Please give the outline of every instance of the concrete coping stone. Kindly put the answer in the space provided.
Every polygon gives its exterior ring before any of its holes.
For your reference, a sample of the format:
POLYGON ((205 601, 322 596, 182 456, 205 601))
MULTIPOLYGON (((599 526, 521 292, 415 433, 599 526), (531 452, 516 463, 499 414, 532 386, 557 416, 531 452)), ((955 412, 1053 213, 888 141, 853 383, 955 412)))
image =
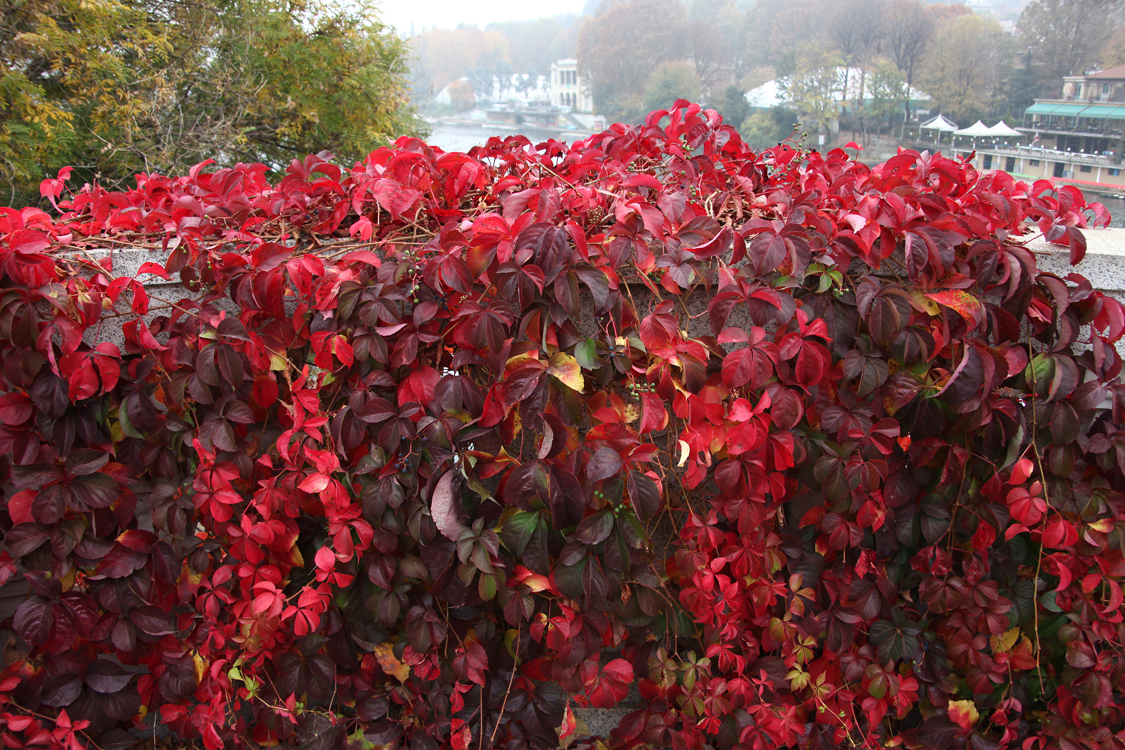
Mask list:
POLYGON ((1069 248, 1047 242, 1041 235, 1026 245, 1037 255, 1037 263, 1040 270, 1065 278, 1069 273, 1077 273, 1087 278, 1094 289, 1111 293, 1116 297, 1125 297, 1125 229, 1121 228, 1082 229, 1087 245, 1086 256, 1075 266, 1071 266, 1069 260, 1069 248))

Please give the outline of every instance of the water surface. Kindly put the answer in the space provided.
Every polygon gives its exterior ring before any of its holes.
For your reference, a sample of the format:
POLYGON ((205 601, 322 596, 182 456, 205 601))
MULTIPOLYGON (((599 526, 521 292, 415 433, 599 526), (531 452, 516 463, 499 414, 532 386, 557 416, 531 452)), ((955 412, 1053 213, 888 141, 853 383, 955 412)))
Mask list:
POLYGON ((550 139, 572 142, 586 135, 581 133, 554 130, 528 126, 507 126, 492 124, 483 125, 454 123, 440 123, 434 126, 430 136, 427 140, 430 144, 446 151, 466 152, 474 146, 482 145, 491 137, 506 137, 510 135, 522 134, 535 144, 545 142, 550 139))

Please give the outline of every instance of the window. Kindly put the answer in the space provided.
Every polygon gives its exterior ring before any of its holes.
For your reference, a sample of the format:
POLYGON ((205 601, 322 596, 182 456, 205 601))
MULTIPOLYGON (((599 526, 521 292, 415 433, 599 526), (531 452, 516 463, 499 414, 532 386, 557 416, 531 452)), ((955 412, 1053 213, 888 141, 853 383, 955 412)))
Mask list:
POLYGON ((1032 159, 1028 162, 1030 166, 1040 166, 1040 160, 1036 159, 1032 159))
POLYGON ((1010 173, 1015 171, 1016 167, 1016 161, 1015 157, 1006 157, 1005 170, 1010 173))
POLYGON ((983 169, 992 169, 992 154, 985 154, 984 156, 983 169))
POLYGON ((1110 176, 1120 176, 1121 172, 1121 168, 1110 168, 1109 171, 1110 176))
POLYGON ((1084 173, 1088 173, 1092 171, 1092 167, 1089 165, 1081 165, 1080 170, 1080 171, 1084 173))

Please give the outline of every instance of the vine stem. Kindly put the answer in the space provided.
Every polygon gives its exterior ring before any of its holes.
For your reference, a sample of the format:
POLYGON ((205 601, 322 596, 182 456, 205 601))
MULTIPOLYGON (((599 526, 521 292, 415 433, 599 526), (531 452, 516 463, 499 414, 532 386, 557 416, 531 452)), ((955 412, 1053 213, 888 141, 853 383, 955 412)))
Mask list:
MULTIPOLYGON (((517 628, 516 647, 516 652, 506 691, 502 703, 499 715, 495 726, 490 737, 490 747, 494 746, 495 737, 500 725, 500 720, 503 716, 510 693, 519 661, 518 655, 519 649, 519 640, 522 630, 522 621, 517 628)), ((482 741, 483 739, 483 712, 482 714, 482 741)))
MULTIPOLYGON (((1049 493, 1047 485, 1047 476, 1043 466, 1041 455, 1037 445, 1036 437, 1037 427, 1036 404, 1036 380, 1034 367, 1031 367, 1032 383, 1030 400, 1032 428, 1030 438, 1030 447, 1034 455, 1041 480, 1044 500, 1047 510, 1042 521, 1044 525, 1051 509, 1049 493)), ((1042 569, 1043 551, 1043 543, 1041 538, 1037 555, 1036 568, 1033 582, 1034 588, 1033 614, 1034 620, 1036 660, 1036 670, 1041 692, 1043 687, 1043 679, 1041 667, 1042 656, 1040 638, 1039 597, 1039 583, 1042 569)))

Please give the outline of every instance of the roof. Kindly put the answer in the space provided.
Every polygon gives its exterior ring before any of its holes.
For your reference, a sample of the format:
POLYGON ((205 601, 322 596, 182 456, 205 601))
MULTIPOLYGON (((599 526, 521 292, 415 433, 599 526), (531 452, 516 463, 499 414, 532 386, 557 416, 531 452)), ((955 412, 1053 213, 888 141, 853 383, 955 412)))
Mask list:
POLYGON ((780 106, 783 102, 782 94, 777 79, 767 82, 753 89, 745 94, 746 100, 750 107, 757 108, 769 108, 780 106))
POLYGON ((1019 131, 1012 128, 1002 121, 989 128, 990 135, 1001 137, 1023 136, 1023 134, 1019 131))
POLYGON ((1121 65, 1104 70, 1089 76, 1090 78, 1101 79, 1116 79, 1125 80, 1125 65, 1121 65))
POLYGON ((982 137, 988 137, 993 135, 989 128, 982 123, 979 119, 977 122, 967 128, 955 131, 955 135, 961 136, 982 137))
POLYGON ((1026 110, 1025 114, 1042 115, 1080 116, 1084 118, 1121 120, 1125 119, 1125 106, 1117 103, 1066 103, 1038 101, 1026 110))
POLYGON ((925 129, 936 130, 942 132, 952 132, 957 130, 957 125, 944 117, 940 113, 938 116, 921 125, 920 128, 925 129))
POLYGON ((1077 104, 1067 103, 1043 102, 1037 102, 1026 110, 1026 114, 1057 115, 1073 116, 1077 115, 1087 108, 1087 104, 1081 103, 1077 104))

